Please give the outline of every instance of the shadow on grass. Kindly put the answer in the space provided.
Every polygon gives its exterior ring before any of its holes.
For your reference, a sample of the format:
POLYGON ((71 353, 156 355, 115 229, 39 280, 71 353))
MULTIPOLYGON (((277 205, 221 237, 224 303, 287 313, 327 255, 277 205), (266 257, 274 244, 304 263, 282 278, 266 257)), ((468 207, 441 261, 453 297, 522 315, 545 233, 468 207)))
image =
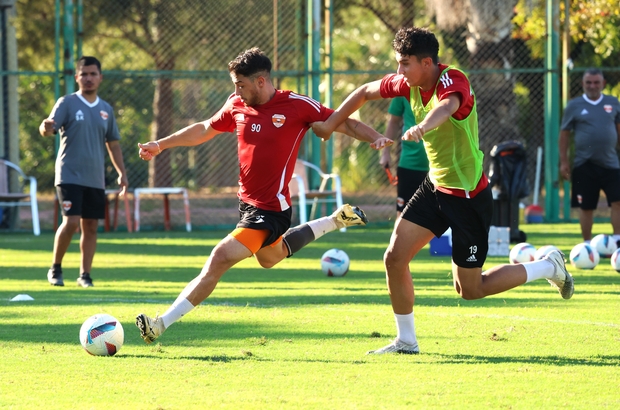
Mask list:
POLYGON ((558 366, 611 366, 615 367, 620 366, 620 355, 599 355, 588 358, 571 358, 560 356, 536 356, 524 357, 506 356, 502 357, 492 356, 468 355, 455 355, 431 354, 439 359, 437 363, 444 364, 467 364, 478 365, 482 363, 487 364, 521 363, 528 364, 538 364, 558 366))

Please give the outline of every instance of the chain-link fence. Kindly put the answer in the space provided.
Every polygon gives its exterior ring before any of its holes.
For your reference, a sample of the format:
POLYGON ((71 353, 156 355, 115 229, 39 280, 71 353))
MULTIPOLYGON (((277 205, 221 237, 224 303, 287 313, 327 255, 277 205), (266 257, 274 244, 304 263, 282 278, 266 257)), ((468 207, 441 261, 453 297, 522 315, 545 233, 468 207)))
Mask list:
MULTIPOLYGON (((524 13, 545 22, 537 13, 545 3, 528 1, 496 2, 503 10, 495 20, 505 25, 484 31, 485 16, 473 6, 480 2, 405 0, 347 0, 322 1, 319 15, 313 15, 311 0, 142 1, 100 0, 87 1, 17 0, 15 26, 17 31, 19 63, 19 133, 20 163, 27 173, 38 178, 43 200, 41 207, 42 229, 53 229, 53 198, 54 140, 39 137, 37 127, 50 112, 62 81, 55 63, 68 52, 52 35, 70 12, 75 13, 74 32, 79 54, 96 56, 102 61, 104 78, 98 94, 114 107, 122 138, 121 142, 131 187, 176 186, 189 188, 192 225, 201 228, 233 226, 238 218, 236 193, 239 168, 234 134, 223 134, 198 147, 168 150, 149 164, 138 159, 136 143, 161 138, 194 122, 210 118, 233 91, 226 64, 243 50, 257 45, 271 57, 276 87, 311 95, 308 38, 318 18, 324 23, 317 31, 321 36, 321 93, 331 89, 333 106, 338 106, 355 87, 394 71, 396 67, 391 45, 395 30, 413 20, 416 25, 431 27, 440 40, 440 61, 458 66, 468 73, 478 99, 480 142, 487 159, 492 146, 507 140, 520 140, 528 151, 530 186, 534 186, 536 148, 545 144, 545 30, 524 32, 524 13), (448 15, 469 15, 469 21, 445 21, 448 15), (331 67, 322 59, 331 47, 331 67), (433 2, 441 13, 432 13, 426 5, 433 2), (331 31, 324 28, 327 19, 333 18, 331 31), (458 3, 469 5, 466 11, 453 7, 458 3), (441 9, 443 2, 451 7, 441 9)), ((364 144, 342 135, 335 135, 332 148, 323 143, 322 150, 333 149, 333 170, 342 176, 344 200, 362 207, 374 223, 391 223, 395 215, 396 192, 379 163, 379 154, 364 144)), ((579 43, 581 57, 572 54, 578 67, 611 64, 606 71, 608 90, 619 96, 620 62, 616 56, 595 58, 594 47, 585 40, 579 43)), ((359 118, 380 132, 385 132, 389 100, 368 102, 359 112, 359 118)), ((161 198, 143 199, 141 225, 158 229, 162 226, 161 198)), ((183 227, 182 199, 171 198, 172 226, 183 227)), ((570 75, 570 97, 581 94, 581 70, 570 75)), ((116 174, 110 163, 105 171, 111 188, 115 186, 116 174)), ((398 149, 392 149, 393 164, 397 164, 398 149)), ((125 230, 123 208, 118 223, 125 230)), ((10 76, 5 69, 1 79, 10 76)), ((305 144, 301 155, 308 154, 305 144)))

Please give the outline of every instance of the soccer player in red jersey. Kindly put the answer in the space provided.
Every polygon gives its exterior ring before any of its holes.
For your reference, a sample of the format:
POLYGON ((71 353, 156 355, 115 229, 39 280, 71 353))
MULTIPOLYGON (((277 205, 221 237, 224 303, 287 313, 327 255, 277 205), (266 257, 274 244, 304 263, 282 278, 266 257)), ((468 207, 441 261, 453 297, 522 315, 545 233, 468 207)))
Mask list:
POLYGON ((439 237, 450 227, 452 231, 452 271, 454 288, 465 300, 477 299, 499 293, 537 279, 547 279, 566 300, 573 295, 573 279, 566 269, 563 254, 559 251, 550 252, 543 260, 514 265, 499 265, 482 272, 488 249, 488 234, 493 210, 492 197, 488 181, 482 170, 483 154, 479 148, 476 97, 466 76, 460 69, 438 63, 439 44, 433 33, 423 28, 402 28, 396 33, 393 45, 398 66, 397 73, 387 75, 381 80, 367 83, 354 90, 326 122, 314 124, 313 129, 319 136, 327 135, 368 100, 401 96, 408 98, 417 124, 407 130, 401 139, 408 141, 423 142, 429 159, 429 174, 405 207, 395 225, 391 240, 384 257, 388 289, 397 327, 397 338, 391 343, 368 354, 384 354, 388 353, 417 354, 419 350, 414 324, 414 287, 409 267, 412 259, 435 236, 439 237))
MULTIPOLYGON (((334 112, 311 98, 288 91, 277 90, 270 80, 271 61, 259 48, 252 48, 242 53, 228 64, 228 68, 235 90, 218 113, 208 120, 191 125, 165 138, 138 145, 140 158, 150 160, 163 150, 179 146, 193 146, 201 144, 221 133, 237 131, 240 170, 238 195, 241 219, 235 230, 217 244, 199 275, 188 284, 168 310, 160 317, 151 318, 143 314, 137 316, 136 323, 145 342, 150 343, 162 334, 166 328, 186 314, 210 295, 225 272, 239 262, 253 255, 262 267, 270 268, 328 232, 348 226, 367 224, 367 218, 361 209, 345 204, 333 214, 290 229, 292 210, 288 185, 292 176, 302 138, 314 122, 325 120, 334 112)), ((362 141, 369 142, 372 148, 381 149, 393 142, 359 121, 348 119, 337 130, 362 141)))

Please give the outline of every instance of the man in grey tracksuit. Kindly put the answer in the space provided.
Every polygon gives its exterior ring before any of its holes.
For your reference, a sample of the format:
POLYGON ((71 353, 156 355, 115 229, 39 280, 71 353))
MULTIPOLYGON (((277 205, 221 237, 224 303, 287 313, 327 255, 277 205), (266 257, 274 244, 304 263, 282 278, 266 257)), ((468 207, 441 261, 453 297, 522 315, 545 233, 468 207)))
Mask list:
POLYGON ((608 203, 611 207, 611 221, 614 239, 620 244, 620 163, 617 150, 620 136, 620 103, 617 98, 601 93, 605 86, 604 75, 599 69, 590 68, 584 73, 582 81, 584 94, 570 101, 566 106, 562 120, 559 142, 560 158, 560 175, 566 179, 572 179, 571 207, 578 207, 582 236, 585 242, 589 242, 592 238, 593 214, 598 205, 600 190, 604 191, 608 203), (574 134, 574 157, 572 173, 569 162, 570 135, 574 134))
POLYGON ((90 274, 96 247, 98 220, 105 217, 105 149, 110 155, 112 163, 118 174, 118 183, 121 188, 121 196, 125 193, 128 183, 119 141, 120 137, 112 107, 97 96, 97 91, 103 77, 100 63, 95 57, 82 57, 77 62, 75 78, 79 88, 78 92, 60 98, 56 103, 49 117, 43 120, 39 128, 40 134, 45 137, 54 135, 60 131, 60 145, 55 166, 55 184, 59 202, 62 208, 63 220, 56 232, 54 244, 52 267, 48 270, 48 281, 55 286, 64 286, 61 262, 79 225, 81 229, 80 249, 81 253, 80 275, 77 280, 78 285, 84 287, 94 286, 90 274))

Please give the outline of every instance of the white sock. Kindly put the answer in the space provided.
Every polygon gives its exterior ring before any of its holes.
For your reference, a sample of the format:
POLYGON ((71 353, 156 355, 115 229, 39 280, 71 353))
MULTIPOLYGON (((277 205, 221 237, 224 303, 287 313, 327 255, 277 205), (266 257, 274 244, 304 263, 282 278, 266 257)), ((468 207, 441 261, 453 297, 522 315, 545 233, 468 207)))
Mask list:
POLYGON ((526 284, 527 283, 538 279, 547 278, 551 279, 553 276, 555 271, 553 263, 547 260, 543 260, 528 262, 522 264, 526 270, 527 276, 526 284))
POLYGON ((394 314, 396 322, 397 328, 397 338, 401 341, 408 344, 413 345, 417 344, 417 340, 415 332, 414 320, 414 316, 413 311, 412 313, 403 315, 401 314, 394 314))
POLYGON ((191 311, 195 307, 185 298, 177 299, 161 317, 160 317, 164 324, 165 328, 168 328, 172 324, 177 321, 183 316, 191 311))
POLYGON ((319 238, 325 234, 338 229, 338 227, 335 222, 333 216, 325 216, 327 217, 322 217, 318 219, 307 222, 307 224, 312 230, 315 236, 315 240, 319 238))
POLYGON ((591 242, 591 240, 584 240, 585 245, 586 244, 590 244, 591 242))

